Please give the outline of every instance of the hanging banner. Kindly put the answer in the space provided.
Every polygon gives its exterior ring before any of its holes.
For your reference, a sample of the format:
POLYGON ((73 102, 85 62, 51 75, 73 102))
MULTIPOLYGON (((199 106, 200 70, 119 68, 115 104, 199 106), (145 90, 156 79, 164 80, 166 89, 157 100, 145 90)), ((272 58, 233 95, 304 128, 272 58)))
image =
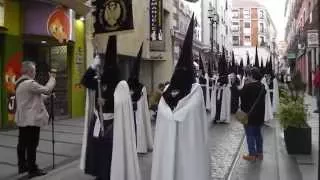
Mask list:
POLYGON ((163 0, 150 0, 150 16, 149 14, 150 20, 150 50, 159 51, 165 51, 165 44, 163 40, 163 16, 164 18, 163 11, 163 0))
POLYGON ((134 28, 133 17, 132 4, 132 0, 96 0, 92 2, 92 4, 95 9, 96 10, 92 13, 95 19, 94 28, 95 34, 104 33, 116 33, 131 30, 135 29, 134 28))

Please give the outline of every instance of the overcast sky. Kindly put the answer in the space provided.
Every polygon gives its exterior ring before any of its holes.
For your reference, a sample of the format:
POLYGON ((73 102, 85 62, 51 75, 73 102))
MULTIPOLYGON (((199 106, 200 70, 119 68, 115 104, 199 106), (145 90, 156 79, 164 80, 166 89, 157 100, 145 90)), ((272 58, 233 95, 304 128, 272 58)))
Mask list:
MULTIPOLYGON (((274 23, 278 33, 277 34, 277 40, 279 41, 284 40, 285 22, 284 14, 285 6, 285 0, 254 0, 264 5, 267 9, 274 23)), ((194 12, 199 19, 201 18, 201 1, 203 0, 200 0, 196 3, 188 3, 185 1, 194 12)))
POLYGON ((285 0, 257 0, 255 1, 259 2, 265 6, 266 6, 267 9, 274 23, 278 33, 277 36, 277 40, 279 41, 284 40, 285 26, 284 9, 285 11, 285 0))

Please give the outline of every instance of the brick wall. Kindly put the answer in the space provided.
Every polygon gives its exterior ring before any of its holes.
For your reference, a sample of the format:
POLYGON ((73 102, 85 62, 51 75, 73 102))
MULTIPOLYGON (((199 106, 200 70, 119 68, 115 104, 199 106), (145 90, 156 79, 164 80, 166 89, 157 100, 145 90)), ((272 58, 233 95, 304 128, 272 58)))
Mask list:
POLYGON ((251 8, 251 19, 258 19, 258 13, 257 8, 251 8))
POLYGON ((256 46, 258 43, 258 20, 252 19, 251 22, 251 42, 252 46, 256 46))

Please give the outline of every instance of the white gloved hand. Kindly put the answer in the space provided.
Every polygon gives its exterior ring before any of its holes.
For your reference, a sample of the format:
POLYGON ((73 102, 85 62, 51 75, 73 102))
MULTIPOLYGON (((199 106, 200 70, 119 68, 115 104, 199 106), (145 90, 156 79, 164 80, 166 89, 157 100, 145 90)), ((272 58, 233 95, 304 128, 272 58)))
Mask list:
POLYGON ((99 64, 100 66, 101 60, 99 55, 96 55, 94 59, 92 65, 91 63, 91 68, 96 69, 96 68, 99 64))

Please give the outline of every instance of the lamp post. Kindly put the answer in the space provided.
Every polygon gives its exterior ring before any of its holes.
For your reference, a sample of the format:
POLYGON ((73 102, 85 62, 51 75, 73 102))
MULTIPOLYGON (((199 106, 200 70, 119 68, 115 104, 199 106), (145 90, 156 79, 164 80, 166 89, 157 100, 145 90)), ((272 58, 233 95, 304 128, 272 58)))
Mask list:
MULTIPOLYGON (((218 15, 216 10, 212 5, 210 2, 208 12, 208 17, 210 21, 210 27, 211 39, 210 37, 211 43, 211 54, 213 57, 213 48, 214 44, 213 31, 213 26, 215 23, 215 35, 216 33, 215 37, 216 41, 215 39, 216 53, 216 57, 218 54, 218 50, 217 46, 218 48, 217 37, 217 26, 219 22, 219 15, 218 15)), ((211 65, 211 62, 209 62, 209 65, 211 65)), ((211 59, 210 57, 209 60, 211 59)))
POLYGON ((213 8, 211 3, 209 6, 210 6, 208 12, 208 17, 210 21, 211 37, 211 52, 213 52, 213 46, 214 42, 213 37, 213 25, 215 24, 216 33, 215 37, 216 35, 216 39, 215 43, 217 44, 217 26, 219 22, 219 16, 216 11, 214 7, 213 8))

